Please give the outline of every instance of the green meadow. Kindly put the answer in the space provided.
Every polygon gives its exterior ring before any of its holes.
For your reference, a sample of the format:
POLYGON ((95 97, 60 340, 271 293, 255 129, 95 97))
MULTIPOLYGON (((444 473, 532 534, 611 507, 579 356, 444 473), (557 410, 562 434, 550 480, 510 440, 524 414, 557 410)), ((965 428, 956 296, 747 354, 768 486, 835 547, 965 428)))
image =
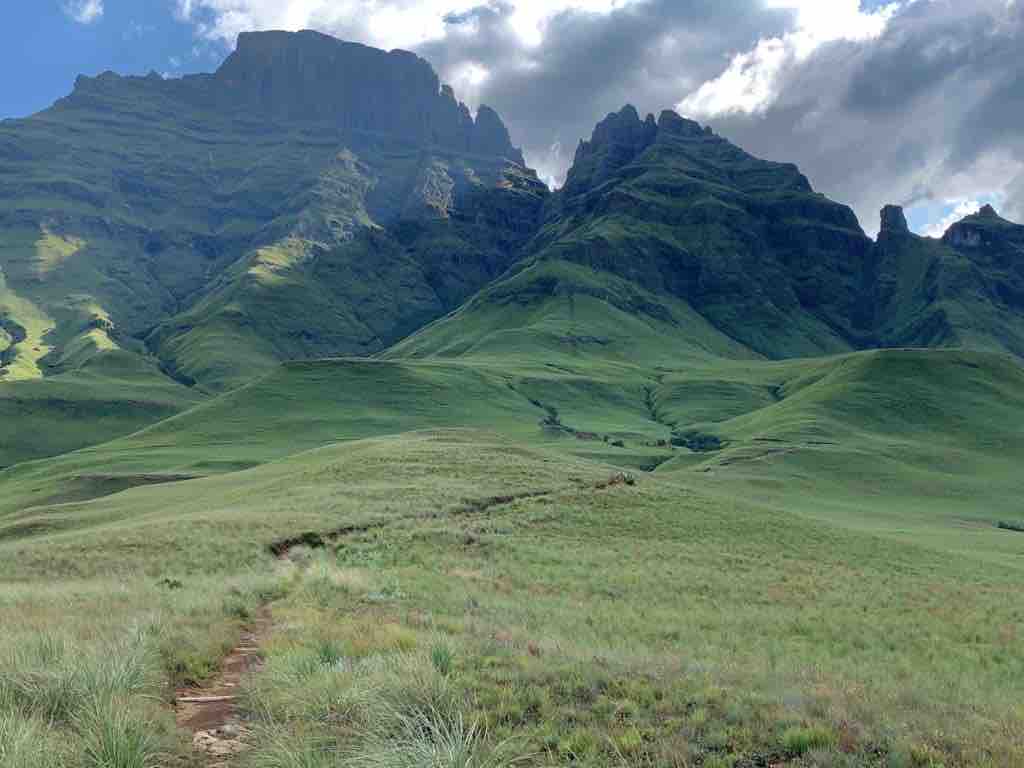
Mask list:
POLYGON ((1024 536, 1000 523, 1024 520, 1019 472, 1024 369, 1007 356, 955 351, 892 350, 796 361, 727 360, 698 355, 674 369, 562 354, 532 364, 475 355, 299 362, 128 436, 49 459, 21 463, 0 472, 0 752, 5 766, 164 766, 197 760, 169 711, 174 685, 210 679, 246 621, 268 608, 274 627, 263 643, 264 668, 244 681, 239 704, 253 735, 237 765, 294 768, 367 765, 794 766, 1015 766, 1024 761, 1024 663, 1019 585, 1024 567, 1024 536))

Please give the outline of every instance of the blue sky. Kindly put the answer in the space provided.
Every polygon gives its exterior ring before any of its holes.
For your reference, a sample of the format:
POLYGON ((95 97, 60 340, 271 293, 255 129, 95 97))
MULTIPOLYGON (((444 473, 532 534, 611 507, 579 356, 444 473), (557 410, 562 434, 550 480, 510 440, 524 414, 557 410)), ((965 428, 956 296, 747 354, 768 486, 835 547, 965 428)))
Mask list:
POLYGON ((70 92, 77 74, 94 75, 106 70, 129 74, 144 74, 151 70, 177 73, 214 70, 227 51, 224 45, 198 41, 194 35, 194 27, 175 18, 172 0, 103 0, 103 14, 86 24, 72 18, 74 7, 61 0, 4 0, 3 22, 0 26, 0 70, 5 73, 0 91, 0 118, 22 117, 43 109, 70 92), (171 60, 180 63, 176 69, 171 60))

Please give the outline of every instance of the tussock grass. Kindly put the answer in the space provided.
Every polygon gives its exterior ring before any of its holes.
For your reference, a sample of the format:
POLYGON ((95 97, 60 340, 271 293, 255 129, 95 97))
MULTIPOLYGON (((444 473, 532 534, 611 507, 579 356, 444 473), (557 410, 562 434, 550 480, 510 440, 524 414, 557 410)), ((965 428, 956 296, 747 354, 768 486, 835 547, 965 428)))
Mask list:
POLYGON ((122 638, 112 644, 85 650, 66 636, 54 633, 38 635, 9 649, 6 658, 0 659, 0 706, 46 722, 65 725, 72 723, 99 700, 131 696, 158 695, 161 689, 159 668, 151 650, 140 636, 122 638))
POLYGON ((145 708, 130 700, 98 697, 90 707, 77 716, 74 726, 81 741, 81 760, 83 768, 159 768, 171 759, 167 752, 169 731, 167 725, 148 715, 145 708))
POLYGON ((41 723, 0 707, 0 764, 6 768, 64 768, 64 748, 41 723))
POLYGON ((504 768, 525 762, 527 756, 516 756, 510 743, 490 745, 478 721, 468 722, 462 711, 391 707, 383 710, 369 731, 362 736, 362 743, 342 759, 340 764, 346 768, 504 768))
POLYGON ((163 768, 189 753, 189 742, 176 731, 173 716, 167 705, 173 686, 196 676, 181 671, 216 670, 222 657, 238 639, 240 605, 247 615, 284 588, 281 575, 270 571, 249 573, 229 580, 186 579, 181 589, 169 590, 153 581, 107 581, 71 582, 37 589, 24 585, 0 586, 0 704, 0 765, 7 768, 163 768))
MULTIPOLYGON (((241 703, 255 726, 256 741, 244 761, 318 766, 379 752, 381 728, 401 738, 403 723, 445 712, 457 743, 473 731, 471 760, 486 761, 508 739, 529 765, 737 766, 766 761, 876 768, 880 765, 1010 768, 1024 760, 1019 593, 1018 538, 994 530, 989 509, 980 528, 948 523, 941 508, 925 524, 912 514, 892 536, 862 523, 870 513, 901 522, 884 497, 866 496, 856 525, 785 508, 757 501, 703 477, 699 488, 680 470, 639 476, 636 485, 606 485, 614 468, 478 433, 426 432, 338 445, 232 476, 133 491, 66 513, 103 515, 105 522, 70 535, 0 543, 30 576, 0 588, 0 619, 11 634, 0 639, 0 659, 14 648, 37 659, 63 659, 65 642, 90 654, 137 636, 162 681, 198 678, 236 640, 239 627, 264 601, 273 600, 274 632, 264 646, 266 669, 243 686, 241 703), (324 548, 292 551, 284 564, 268 556, 267 545, 310 531, 319 533, 324 548), (976 537, 978 551, 954 559, 948 546, 957 537, 976 537), (29 579, 43 565, 67 578, 56 588, 29 579), (134 579, 115 579, 103 571, 115 551, 134 579), (501 497, 511 501, 479 510, 468 502, 501 497)), ((80 755, 82 740, 65 714, 49 722, 24 702, 46 700, 5 689, 18 717, 60 737, 80 755)), ((147 707, 149 693, 131 693, 132 707, 147 707)))

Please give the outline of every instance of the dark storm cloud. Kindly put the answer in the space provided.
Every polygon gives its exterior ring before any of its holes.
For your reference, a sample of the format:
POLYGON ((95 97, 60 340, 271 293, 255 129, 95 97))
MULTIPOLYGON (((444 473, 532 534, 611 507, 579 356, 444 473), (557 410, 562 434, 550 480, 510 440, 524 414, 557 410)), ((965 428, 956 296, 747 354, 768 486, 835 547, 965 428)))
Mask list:
MULTIPOLYGON (((1024 213, 1024 2, 1000 0, 919 0, 903 6, 876 40, 827 42, 802 61, 792 59, 777 78, 777 97, 763 112, 697 116, 753 153, 773 159, 797 162, 820 190, 853 206, 868 231, 877 228, 877 210, 887 202, 913 203, 989 193, 1006 196, 1006 211, 1024 213), (1004 162, 991 159, 1001 153, 1010 158, 1004 162)), ((605 114, 631 102, 643 113, 671 107, 723 72, 734 55, 752 50, 760 40, 782 37, 795 27, 792 13, 766 9, 759 0, 647 0, 604 14, 569 10, 549 20, 541 46, 527 47, 506 23, 513 9, 502 2, 486 3, 471 11, 448 17, 449 36, 417 49, 449 78, 467 61, 477 62, 491 73, 473 100, 494 106, 505 118, 516 141, 524 145, 529 161, 549 177, 561 176, 578 143, 605 114)))
MULTIPOLYGON (((176 0, 183 16, 194 20, 203 35, 230 42, 241 29, 301 25, 376 45, 389 36, 371 18, 373 9, 390 11, 386 25, 429 25, 433 41, 415 47, 472 108, 485 103, 499 110, 528 161, 548 178, 561 179, 578 144, 606 114, 632 102, 643 114, 686 103, 690 113, 758 156, 797 163, 820 191, 852 206, 869 232, 877 228, 877 211, 884 203, 996 199, 1006 212, 1024 215, 1024 0, 861 0, 739 0, 633 0, 609 12, 607 3, 592 3, 602 11, 568 10, 546 18, 539 45, 524 41, 513 18, 547 5, 536 0, 480 0, 475 9, 455 0, 378 0, 372 6, 360 0, 176 0), (881 34, 881 15, 895 10, 881 34), (440 35, 430 24, 445 19, 440 35), (791 6, 791 11, 767 8, 768 4, 791 6), (727 71, 737 77, 716 80, 727 71)), ((581 2, 557 2, 557 7, 581 7, 581 2)))
POLYGON ((853 206, 868 231, 877 229, 877 209, 886 202, 912 203, 992 194, 1006 196, 1004 211, 1018 215, 1024 210, 1024 38, 1024 7, 1001 0, 921 0, 894 16, 881 38, 864 42, 834 42, 821 47, 805 61, 791 66, 783 73, 777 100, 762 114, 725 116, 709 122, 754 154, 798 162, 820 190, 853 206))
POLYGON ((734 53, 750 48, 764 35, 782 34, 792 19, 791 13, 763 9, 756 0, 650 0, 603 13, 570 10, 551 18, 546 27, 542 46, 526 46, 506 23, 513 10, 508 4, 492 3, 447 18, 450 32, 445 39, 416 49, 436 66, 443 77, 454 80, 460 66, 469 60, 481 64, 491 73, 475 99, 496 108, 506 120, 516 141, 523 144, 530 161, 545 173, 558 176, 570 162, 579 138, 588 137, 598 119, 630 102, 643 112, 670 108, 686 94, 720 73, 734 53))

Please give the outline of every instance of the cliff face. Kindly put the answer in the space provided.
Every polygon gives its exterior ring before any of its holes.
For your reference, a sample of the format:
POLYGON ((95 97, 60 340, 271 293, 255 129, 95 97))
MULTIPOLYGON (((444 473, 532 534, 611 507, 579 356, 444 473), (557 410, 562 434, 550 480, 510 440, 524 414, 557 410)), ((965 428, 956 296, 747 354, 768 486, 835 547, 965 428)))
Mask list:
POLYGON ((256 116, 284 122, 327 123, 340 131, 373 133, 399 137, 426 146, 435 146, 453 151, 500 157, 524 165, 522 152, 514 147, 502 120, 490 107, 482 106, 475 121, 466 105, 458 101, 451 87, 442 84, 430 64, 414 54, 399 50, 388 52, 309 31, 295 33, 270 31, 240 34, 237 47, 216 73, 165 81, 157 75, 123 78, 108 72, 97 78, 80 77, 68 104, 102 103, 102 96, 138 89, 220 112, 256 116))

